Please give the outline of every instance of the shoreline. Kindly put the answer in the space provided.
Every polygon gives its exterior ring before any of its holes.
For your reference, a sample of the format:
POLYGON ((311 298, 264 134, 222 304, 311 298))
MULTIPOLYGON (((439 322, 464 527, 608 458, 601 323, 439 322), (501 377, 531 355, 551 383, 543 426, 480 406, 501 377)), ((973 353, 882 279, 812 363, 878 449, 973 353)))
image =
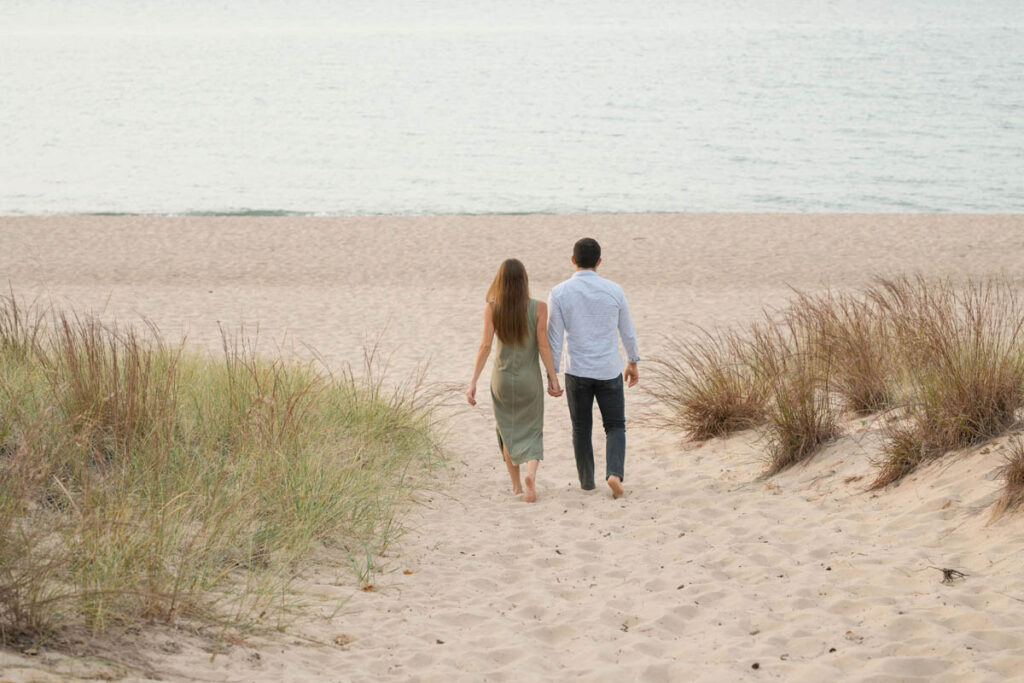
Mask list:
POLYGON ((510 217, 550 216, 567 218, 595 216, 767 216, 790 217, 862 216, 952 216, 1007 217, 1024 215, 1020 212, 986 211, 967 212, 961 211, 884 211, 875 212, 855 211, 800 212, 772 211, 674 211, 670 210, 573 212, 537 211, 426 213, 417 212, 369 213, 318 212, 278 209, 190 211, 175 213, 108 212, 0 213, 0 220, 14 218, 67 218, 114 217, 137 218, 214 218, 237 217, 278 218, 397 218, 510 217))

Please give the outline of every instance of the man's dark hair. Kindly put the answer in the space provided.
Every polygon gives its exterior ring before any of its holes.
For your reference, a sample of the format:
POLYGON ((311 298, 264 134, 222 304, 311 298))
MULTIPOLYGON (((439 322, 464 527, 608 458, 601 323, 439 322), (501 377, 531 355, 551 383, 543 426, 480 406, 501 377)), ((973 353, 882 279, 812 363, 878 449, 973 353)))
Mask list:
POLYGON ((577 267, 584 268, 595 268, 601 256, 601 248, 598 242, 591 238, 582 238, 575 243, 573 252, 573 256, 577 267))

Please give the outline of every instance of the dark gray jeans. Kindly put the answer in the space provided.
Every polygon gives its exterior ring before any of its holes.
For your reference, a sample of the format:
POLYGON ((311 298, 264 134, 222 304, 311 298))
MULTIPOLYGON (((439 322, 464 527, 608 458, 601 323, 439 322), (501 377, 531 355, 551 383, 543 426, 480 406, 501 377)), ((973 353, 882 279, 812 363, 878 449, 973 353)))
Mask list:
POLYGON ((592 441, 593 413, 593 402, 596 397, 606 435, 606 479, 613 475, 624 481, 625 446, 626 442, 623 379, 621 375, 609 380, 599 380, 565 374, 565 388, 572 425, 573 446, 581 488, 588 490, 594 489, 594 459, 592 441))

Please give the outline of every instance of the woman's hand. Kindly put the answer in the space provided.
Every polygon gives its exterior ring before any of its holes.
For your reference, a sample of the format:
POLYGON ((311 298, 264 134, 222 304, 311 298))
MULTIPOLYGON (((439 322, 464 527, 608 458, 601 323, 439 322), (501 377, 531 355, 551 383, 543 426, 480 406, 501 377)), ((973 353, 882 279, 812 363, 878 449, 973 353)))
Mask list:
POLYGON ((477 387, 475 382, 470 384, 465 394, 468 402, 471 406, 476 406, 476 401, 475 396, 477 387))
POLYGON ((547 390, 549 394, 554 397, 558 397, 562 396, 564 392, 560 386, 557 376, 549 377, 547 390))

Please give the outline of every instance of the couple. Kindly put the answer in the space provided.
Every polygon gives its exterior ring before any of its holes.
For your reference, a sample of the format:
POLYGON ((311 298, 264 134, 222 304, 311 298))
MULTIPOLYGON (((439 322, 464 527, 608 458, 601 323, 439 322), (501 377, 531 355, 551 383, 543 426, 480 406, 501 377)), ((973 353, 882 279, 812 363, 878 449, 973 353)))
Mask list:
POLYGON ((545 364, 549 395, 556 397, 566 394, 572 425, 573 446, 581 488, 594 490, 594 461, 591 437, 593 401, 596 397, 606 434, 606 481, 616 499, 623 494, 625 447, 624 381, 631 387, 637 384, 639 357, 635 330, 622 287, 596 274, 601 261, 601 247, 595 239, 583 238, 574 245, 572 262, 577 270, 572 277, 552 289, 548 305, 530 298, 525 266, 515 258, 503 261, 486 295, 483 336, 466 396, 470 405, 476 405, 477 383, 497 336, 496 352, 491 379, 491 391, 498 441, 516 494, 524 493, 519 466, 526 465, 524 502, 536 502, 536 473, 543 456, 543 434, 544 397, 539 360, 545 364), (568 347, 564 392, 558 381, 559 362, 565 338, 568 347), (624 370, 618 344, 620 335, 629 358, 624 370))

